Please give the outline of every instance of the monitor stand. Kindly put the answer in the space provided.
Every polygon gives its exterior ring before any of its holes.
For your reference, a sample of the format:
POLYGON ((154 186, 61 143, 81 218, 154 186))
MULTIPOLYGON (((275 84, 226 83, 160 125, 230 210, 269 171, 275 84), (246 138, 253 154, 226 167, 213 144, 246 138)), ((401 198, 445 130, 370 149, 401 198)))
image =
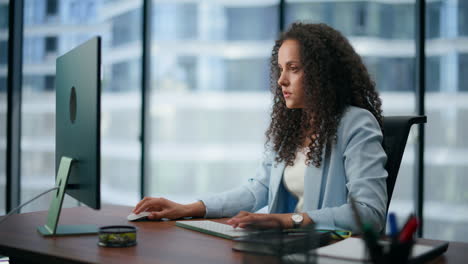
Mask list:
POLYGON ((44 236, 58 236, 71 235, 90 234, 94 234, 98 233, 98 228, 94 225, 62 225, 58 226, 59 218, 62 206, 69 175, 73 164, 75 160, 71 158, 67 157, 62 157, 60 163, 58 172, 56 180, 56 185, 59 189, 56 191, 51 203, 48 213, 47 223, 46 225, 37 227, 37 230, 44 236))

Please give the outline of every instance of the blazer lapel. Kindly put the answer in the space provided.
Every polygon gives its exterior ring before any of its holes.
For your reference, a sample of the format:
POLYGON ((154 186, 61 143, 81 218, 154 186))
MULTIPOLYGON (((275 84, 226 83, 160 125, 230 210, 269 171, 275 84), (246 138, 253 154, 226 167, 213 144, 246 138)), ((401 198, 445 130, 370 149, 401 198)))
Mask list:
POLYGON ((279 187, 281 183, 285 167, 285 162, 280 162, 282 163, 277 163, 273 164, 272 170, 271 170, 269 194, 268 207, 270 213, 276 211, 276 207, 278 206, 278 197, 279 187))
POLYGON ((319 209, 320 203, 321 189, 323 174, 323 170, 324 166, 323 165, 318 168, 314 167, 316 166, 311 165, 306 167, 304 183, 304 200, 303 211, 307 211, 319 209))

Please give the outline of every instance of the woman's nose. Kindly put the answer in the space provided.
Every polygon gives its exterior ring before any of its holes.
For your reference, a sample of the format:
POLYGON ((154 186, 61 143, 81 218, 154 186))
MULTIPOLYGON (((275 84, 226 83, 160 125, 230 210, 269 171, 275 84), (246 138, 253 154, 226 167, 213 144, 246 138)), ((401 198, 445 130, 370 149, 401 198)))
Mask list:
POLYGON ((278 80, 278 85, 281 86, 286 86, 288 85, 288 81, 284 73, 285 72, 282 72, 278 80))

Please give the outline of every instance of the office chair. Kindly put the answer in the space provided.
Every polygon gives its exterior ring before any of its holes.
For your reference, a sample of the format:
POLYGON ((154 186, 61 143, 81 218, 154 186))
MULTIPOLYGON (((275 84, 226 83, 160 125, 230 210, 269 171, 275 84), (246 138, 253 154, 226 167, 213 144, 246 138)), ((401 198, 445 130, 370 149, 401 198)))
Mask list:
POLYGON ((401 163, 406 144, 410 129, 413 124, 422 124, 427 123, 427 116, 389 116, 383 118, 383 146, 387 156, 387 162, 384 168, 388 171, 387 184, 387 195, 388 193, 387 212, 389 207, 392 196, 398 173, 401 163))

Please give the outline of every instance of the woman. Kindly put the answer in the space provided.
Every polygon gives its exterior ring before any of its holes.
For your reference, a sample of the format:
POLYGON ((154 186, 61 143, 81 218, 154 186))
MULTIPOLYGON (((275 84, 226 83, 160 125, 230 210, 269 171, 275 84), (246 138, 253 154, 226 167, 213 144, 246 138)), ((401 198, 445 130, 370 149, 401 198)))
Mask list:
POLYGON ((314 222, 318 228, 343 229, 358 232, 350 202, 350 195, 356 200, 356 206, 363 221, 372 224, 375 230, 382 230, 385 220, 387 199, 386 186, 387 173, 385 169, 386 155, 382 147, 382 118, 381 101, 362 61, 347 40, 339 32, 324 24, 308 24, 296 23, 276 41, 271 58, 271 76, 274 99, 270 125, 267 131, 266 154, 254 178, 244 185, 228 192, 204 198, 193 204, 181 205, 163 198, 145 198, 135 207, 134 213, 152 210, 151 219, 167 218, 172 219, 188 216, 209 217, 233 217, 227 222, 234 227, 243 227, 252 223, 267 227, 280 223, 284 228, 301 227, 314 222), (252 213, 266 205, 269 209, 269 214, 252 213))

